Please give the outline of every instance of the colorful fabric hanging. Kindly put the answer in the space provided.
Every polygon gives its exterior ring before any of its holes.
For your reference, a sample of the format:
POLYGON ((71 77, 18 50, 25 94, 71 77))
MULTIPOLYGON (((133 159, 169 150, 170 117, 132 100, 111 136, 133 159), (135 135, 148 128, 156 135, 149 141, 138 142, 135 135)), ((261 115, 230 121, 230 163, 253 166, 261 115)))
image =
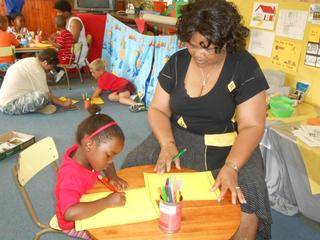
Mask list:
POLYGON ((137 90, 143 93, 145 92, 145 83, 150 73, 152 62, 154 49, 153 44, 154 38, 151 36, 146 36, 139 33, 124 24, 110 15, 107 15, 107 22, 105 32, 104 42, 102 50, 102 58, 107 61, 107 70, 120 77, 126 78, 135 85, 137 90))
POLYGON ((158 81, 158 77, 159 73, 162 69, 166 62, 168 61, 172 54, 173 54, 178 50, 179 50, 178 44, 178 40, 176 35, 173 35, 169 36, 155 36, 154 39, 154 44, 155 48, 154 55, 154 59, 150 78, 146 85, 145 101, 147 106, 149 106, 151 101, 158 81))
POLYGON ((22 10, 22 8, 24 4, 24 0, 5 0, 6 7, 7 11, 7 15, 9 15, 9 16, 14 13, 20 13, 22 10))
POLYGON ((164 65, 169 59, 171 55, 179 49, 177 36, 173 35, 169 36, 150 36, 144 35, 134 30, 121 22, 110 15, 107 15, 107 22, 105 30, 104 42, 102 50, 102 58, 107 61, 107 70, 120 77, 124 77, 132 82, 140 93, 144 94, 144 101, 148 107, 153 96, 158 79, 158 75, 164 65))

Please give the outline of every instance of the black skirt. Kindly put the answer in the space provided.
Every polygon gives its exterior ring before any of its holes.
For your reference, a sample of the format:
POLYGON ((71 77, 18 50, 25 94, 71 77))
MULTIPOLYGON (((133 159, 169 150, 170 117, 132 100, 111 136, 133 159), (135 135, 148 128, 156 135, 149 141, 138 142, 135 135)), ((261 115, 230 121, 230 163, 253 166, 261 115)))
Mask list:
MULTIPOLYGON (((242 191, 247 202, 246 204, 241 204, 241 211, 250 214, 255 213, 259 219, 259 226, 256 239, 271 239, 271 219, 270 206, 268 197, 268 193, 265 181, 265 174, 262 157, 258 146, 248 161, 239 171, 238 176, 238 183, 242 191)), ((201 135, 194 134, 173 126, 173 132, 178 150, 179 149, 187 148, 187 152, 179 159, 182 167, 193 169, 198 171, 211 170, 215 178, 221 169, 210 169, 210 166, 214 165, 209 161, 214 161, 214 157, 211 155, 213 151, 208 151, 204 143, 204 137, 201 135)), ((158 158, 160 151, 160 146, 153 134, 150 134, 145 140, 128 154, 121 168, 150 164, 155 164, 158 158)))

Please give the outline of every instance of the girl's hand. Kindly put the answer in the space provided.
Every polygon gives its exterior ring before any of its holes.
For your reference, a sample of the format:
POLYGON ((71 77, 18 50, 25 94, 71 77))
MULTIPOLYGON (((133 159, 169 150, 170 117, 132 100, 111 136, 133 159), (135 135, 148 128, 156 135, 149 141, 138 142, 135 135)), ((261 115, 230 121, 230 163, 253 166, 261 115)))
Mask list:
MULTIPOLYGON (((178 151, 176 146, 174 143, 170 143, 162 147, 160 152, 159 157, 155 166, 154 171, 155 171, 159 174, 163 174, 165 171, 170 172, 171 168, 172 158, 178 154, 178 151)), ((181 169, 180 164, 180 159, 176 159, 175 161, 175 165, 177 169, 181 169)))
POLYGON ((109 183, 114 187, 115 187, 117 191, 123 191, 127 189, 128 185, 128 183, 123 179, 117 176, 115 178, 109 179, 109 183))
POLYGON ((217 190, 220 186, 221 190, 220 194, 217 199, 219 203, 222 199, 223 199, 225 194, 226 194, 227 190, 230 190, 232 197, 232 203, 236 205, 237 198, 241 204, 247 203, 240 188, 238 185, 237 176, 238 172, 233 169, 228 167, 229 166, 223 166, 218 175, 215 183, 211 190, 212 191, 213 191, 217 190))
POLYGON ((124 192, 116 192, 109 194, 105 199, 107 202, 108 207, 117 207, 125 205, 126 201, 126 197, 124 192))

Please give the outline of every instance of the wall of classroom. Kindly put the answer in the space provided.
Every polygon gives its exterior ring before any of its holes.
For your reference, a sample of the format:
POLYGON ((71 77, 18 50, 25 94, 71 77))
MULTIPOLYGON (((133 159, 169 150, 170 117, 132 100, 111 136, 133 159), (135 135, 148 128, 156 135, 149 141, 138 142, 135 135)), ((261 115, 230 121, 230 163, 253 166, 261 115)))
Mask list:
MULTIPOLYGON (((55 31, 53 21, 55 14, 56 14, 53 8, 54 0, 26 0, 25 4, 22 12, 26 19, 26 24, 29 29, 33 31, 42 30, 45 35, 47 36, 55 31)), ((297 81, 305 81, 311 84, 310 90, 305 100, 320 107, 320 69, 306 66, 304 64, 305 54, 306 50, 307 36, 311 23, 307 22, 305 33, 305 37, 302 41, 298 40, 292 40, 302 43, 302 50, 300 58, 300 63, 297 72, 293 74, 286 73, 286 81, 289 86, 294 87, 297 81)), ((249 25, 251 17, 253 5, 254 2, 265 2, 278 3, 278 13, 280 9, 287 9, 308 10, 311 3, 320 3, 320 0, 261 0, 230 0, 237 5, 246 25, 249 25)), ((270 68, 268 69, 282 70, 272 64, 269 58, 257 55, 255 56, 263 69, 270 68)), ((0 0, 0 14, 6 14, 4 0, 0 0)), ((274 29, 276 28, 277 20, 276 20, 274 29)), ((71 4, 74 1, 70 0, 71 4)), ((281 38, 276 36, 276 39, 281 38)))
MULTIPOLYGON (((320 68, 317 68, 306 66, 304 64, 307 42, 307 38, 311 24, 310 22, 307 22, 304 34, 304 40, 298 40, 290 39, 298 43, 302 43, 302 49, 298 69, 296 73, 286 73, 286 82, 290 87, 294 88, 297 81, 302 81, 310 83, 311 85, 310 91, 309 91, 305 100, 308 102, 318 106, 320 106, 320 68)), ((279 10, 284 9, 300 10, 304 10, 308 11, 309 7, 312 3, 316 3, 320 4, 320 0, 266 0, 232 0, 237 6, 240 12, 244 19, 245 25, 249 26, 251 18, 254 2, 278 3, 278 11, 276 21, 274 27, 274 32, 276 28, 279 10)), ((281 69, 272 64, 269 58, 257 55, 254 55, 263 69, 270 69, 281 70, 281 69)), ((275 39, 281 39, 283 38, 275 36, 275 39)))
MULTIPOLYGON (((22 14, 24 15, 26 22, 26 27, 31 31, 42 30, 44 36, 46 37, 55 32, 54 21, 54 17, 57 15, 53 7, 55 0, 26 0, 24 6, 22 10, 22 14)), ((0 0, 0 14, 7 15, 7 12, 5 6, 5 0, 0 0)), ((70 0, 71 4, 74 1, 70 0)))

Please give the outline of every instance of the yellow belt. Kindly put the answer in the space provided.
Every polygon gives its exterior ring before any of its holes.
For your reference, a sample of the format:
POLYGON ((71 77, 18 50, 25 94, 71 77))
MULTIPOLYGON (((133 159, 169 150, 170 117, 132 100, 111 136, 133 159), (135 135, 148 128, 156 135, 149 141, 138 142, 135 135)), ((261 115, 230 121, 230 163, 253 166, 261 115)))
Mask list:
POLYGON ((232 146, 237 136, 237 132, 233 132, 218 134, 205 134, 204 137, 204 141, 206 146, 210 146, 223 147, 232 146))

